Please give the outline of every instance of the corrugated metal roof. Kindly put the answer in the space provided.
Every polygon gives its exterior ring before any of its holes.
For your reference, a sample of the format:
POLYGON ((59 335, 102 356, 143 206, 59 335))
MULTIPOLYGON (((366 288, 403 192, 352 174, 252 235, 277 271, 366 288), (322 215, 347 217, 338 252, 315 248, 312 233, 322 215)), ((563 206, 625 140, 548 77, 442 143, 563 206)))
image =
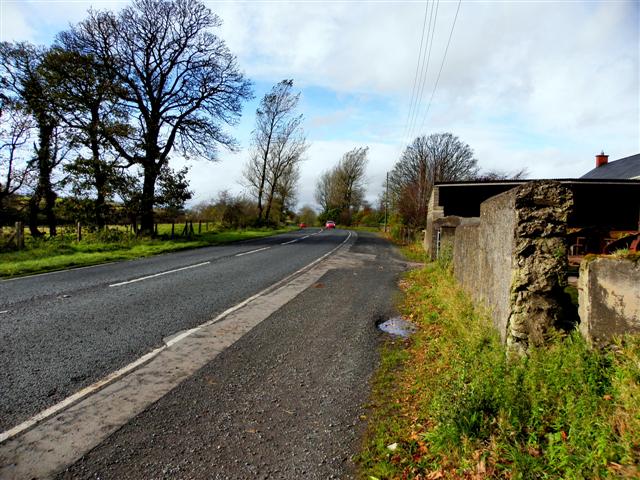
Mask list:
POLYGON ((602 166, 593 169, 580 178, 584 179, 635 179, 640 178, 640 153, 635 155, 612 161, 602 166))

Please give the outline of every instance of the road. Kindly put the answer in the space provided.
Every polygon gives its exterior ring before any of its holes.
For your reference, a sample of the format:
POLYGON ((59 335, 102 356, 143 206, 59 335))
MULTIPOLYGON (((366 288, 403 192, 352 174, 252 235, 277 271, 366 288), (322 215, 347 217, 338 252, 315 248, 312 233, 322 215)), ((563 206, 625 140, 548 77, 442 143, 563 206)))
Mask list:
MULTIPOLYGON (((35 282, 42 282, 42 290, 27 281, 22 289, 18 280, 2 284, 24 298, 9 305, 12 312, 19 312, 22 304, 33 302, 37 312, 23 317, 32 327, 39 322, 46 333, 64 329, 70 321, 89 338, 72 341, 71 331, 31 342, 29 348, 46 350, 51 343, 59 352, 46 363, 23 351, 21 358, 41 369, 38 379, 51 385, 46 373, 63 380, 78 358, 89 358, 79 368, 91 379, 101 378, 95 367, 107 373, 136 357, 135 367, 76 394, 77 399, 56 404, 47 412, 0 435, 0 479, 129 479, 354 478, 356 455, 366 423, 369 382, 378 361, 377 346, 382 335, 375 325, 395 314, 394 299, 399 274, 409 266, 389 243, 373 234, 338 231, 307 231, 250 243, 150 259, 140 269, 124 264, 31 278, 35 282), (105 309, 99 316, 82 310, 87 305, 105 309), (52 314, 51 301, 65 310, 65 315, 52 314), (88 275, 84 283, 73 274, 88 275), (108 352, 109 368, 102 366, 108 352)), ((18 380, 11 388, 40 395, 40 406, 52 403, 35 381, 23 387, 18 380)), ((35 409, 29 402, 18 403, 23 417, 35 409)), ((16 332, 13 343, 27 342, 28 334, 16 332)), ((73 382, 67 393, 80 388, 73 382)), ((3 363, 11 361, 3 352, 3 363)))
POLYGON ((304 230, 233 245, 205 248, 130 261, 10 280, 0 281, 0 411, 0 431, 6 430, 163 344, 166 338, 207 321, 226 309, 294 272, 333 249, 347 237, 347 231, 304 230))

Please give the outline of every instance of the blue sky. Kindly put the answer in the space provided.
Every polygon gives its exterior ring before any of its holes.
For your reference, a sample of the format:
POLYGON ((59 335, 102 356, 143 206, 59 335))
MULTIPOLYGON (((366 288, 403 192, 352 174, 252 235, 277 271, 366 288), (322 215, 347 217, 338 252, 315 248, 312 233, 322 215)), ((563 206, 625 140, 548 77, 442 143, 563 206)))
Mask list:
MULTIPOLYGON (((378 1, 350 2, 283 1, 205 2, 225 22, 218 32, 238 58, 239 65, 254 82, 256 99, 246 104, 240 124, 231 130, 242 146, 239 153, 221 152, 219 163, 192 162, 191 178, 197 201, 208 199, 224 188, 240 193, 242 166, 249 156, 247 151, 257 102, 272 85, 285 78, 293 78, 295 87, 301 91, 300 111, 305 115, 305 129, 311 145, 303 167, 298 203, 313 203, 313 188, 320 173, 337 162, 343 152, 357 146, 369 145, 368 198, 373 201, 381 191, 383 179, 408 141, 418 134, 451 131, 472 147, 482 168, 513 170, 527 168, 532 178, 579 177, 594 166, 594 155, 603 149, 615 159, 640 152, 640 3, 634 0, 594 2, 558 1, 463 1, 431 109, 423 124, 422 119, 434 86, 458 3, 442 0, 438 3, 413 1, 388 2, 378 1), (406 128, 425 10, 438 5, 431 53, 416 127, 406 128)), ((82 19, 88 7, 117 10, 127 2, 50 0, 37 2, 0 0, 0 39, 48 44, 58 31, 82 19)))

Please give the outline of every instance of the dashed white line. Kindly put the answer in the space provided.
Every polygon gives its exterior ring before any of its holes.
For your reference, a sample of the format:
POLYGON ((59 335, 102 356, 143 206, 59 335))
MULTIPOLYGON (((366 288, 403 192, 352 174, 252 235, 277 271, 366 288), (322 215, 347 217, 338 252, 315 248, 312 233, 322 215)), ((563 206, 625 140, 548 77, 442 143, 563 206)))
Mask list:
POLYGON ((261 248, 237 254, 234 256, 238 257, 251 254, 269 249, 272 247, 264 247, 262 248, 261 248))
MULTIPOLYGON (((352 235, 350 230, 347 237, 338 245, 330 251, 281 280, 226 310, 212 319, 195 328, 185 331, 168 341, 162 346, 144 355, 128 365, 108 375, 104 378, 70 396, 9 430, 0 433, 0 444, 31 428, 35 425, 70 406, 87 396, 101 389, 157 356, 162 351, 188 337, 204 327, 218 322, 230 314, 238 310, 257 298, 284 285, 296 276, 318 264, 348 242, 352 235)), ((162 273, 155 276, 204 265, 211 262, 204 263, 162 273)), ((134 281, 153 277, 153 276, 139 278, 134 281)), ((115 286, 120 284, 109 285, 115 286)))
POLYGON ((211 263, 210 261, 206 261, 201 263, 184 267, 155 274, 142 277, 127 281, 117 283, 109 285, 109 287, 115 287, 137 282, 157 277, 189 269, 195 268, 206 265, 211 263))
POLYGON ((4 311, 0 311, 0 315, 1 314, 9 313, 9 310, 2 310, 4 311))

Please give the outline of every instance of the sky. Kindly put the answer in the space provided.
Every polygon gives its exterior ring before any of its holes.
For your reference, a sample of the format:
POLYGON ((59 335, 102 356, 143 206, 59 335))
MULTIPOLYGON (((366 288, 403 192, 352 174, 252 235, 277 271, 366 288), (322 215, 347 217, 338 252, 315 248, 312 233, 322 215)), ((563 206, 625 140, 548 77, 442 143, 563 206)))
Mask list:
MULTIPOLYGON (((237 57, 240 68, 253 83, 255 98, 245 104, 240 122, 227 130, 240 142, 239 152, 220 151, 219 162, 190 161, 190 181, 195 194, 192 204, 214 198, 220 190, 242 193, 242 168, 249 157, 250 139, 259 100, 276 82, 291 78, 301 95, 299 108, 310 147, 304 160, 298 195, 299 206, 315 203, 313 192, 319 175, 337 163, 345 151, 368 145, 367 199, 374 203, 383 189, 386 172, 392 169, 407 144, 418 135, 449 131, 471 146, 482 170, 516 171, 526 167, 530 178, 578 178, 595 166, 595 155, 603 150, 612 160, 640 153, 640 1, 584 1, 362 1, 204 1, 224 22, 215 32, 237 57)), ((83 19, 88 8, 118 10, 128 2, 68 0, 0 0, 0 39, 49 45, 58 32, 83 19)))

